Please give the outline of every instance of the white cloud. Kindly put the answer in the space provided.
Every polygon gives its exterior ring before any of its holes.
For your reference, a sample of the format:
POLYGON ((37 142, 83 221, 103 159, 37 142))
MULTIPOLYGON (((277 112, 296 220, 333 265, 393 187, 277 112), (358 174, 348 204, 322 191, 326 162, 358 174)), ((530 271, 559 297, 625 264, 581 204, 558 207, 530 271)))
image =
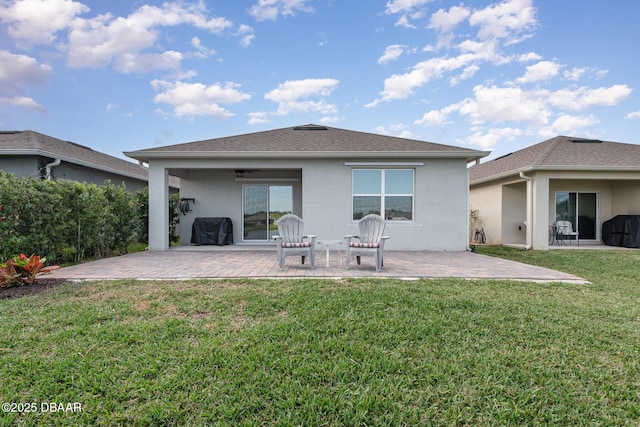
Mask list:
POLYGON ((584 67, 580 68, 574 67, 573 69, 565 71, 563 74, 563 77, 568 80, 573 80, 577 81, 578 80, 584 75, 588 72, 589 69, 584 67))
POLYGON ((50 44, 56 41, 57 33, 68 28, 77 16, 90 10, 88 7, 78 2, 66 0, 19 0, 6 7, 0 7, 0 21, 8 24, 8 30, 9 35, 30 44, 50 44))
POLYGON ((393 44, 395 45, 390 45, 386 47, 384 54, 378 59, 378 64, 385 64, 398 59, 404 52, 406 46, 398 44, 393 44))
POLYGON ((474 98, 468 98, 456 105, 460 114, 468 116, 474 125, 488 121, 497 122, 509 121, 529 123, 535 126, 547 124, 552 113, 545 102, 545 98, 540 91, 526 91, 518 87, 502 87, 477 85, 474 89, 474 98))
POLYGON ((604 87, 593 89, 585 87, 563 89, 553 92, 547 94, 549 104, 567 110, 578 111, 597 106, 613 106, 618 104, 625 99, 631 94, 632 89, 626 85, 614 85, 608 88, 604 87))
POLYGON ((11 7, 0 8, 0 20, 7 25, 7 34, 23 43, 54 45, 66 53, 68 65, 73 68, 114 66, 116 70, 124 73, 137 72, 145 72, 157 69, 178 69, 183 59, 183 53, 163 49, 157 41, 159 36, 158 27, 189 25, 216 34, 220 33, 233 24, 224 18, 208 17, 206 5, 202 0, 196 3, 174 2, 163 3, 161 6, 144 5, 126 17, 115 17, 110 14, 105 14, 86 19, 79 17, 83 13, 88 12, 89 8, 80 3, 69 0, 18 0, 11 7), (66 38, 62 38, 61 31, 67 31, 66 38))
POLYGON ((538 54, 534 52, 529 52, 525 54, 521 54, 518 58, 518 62, 527 62, 538 61, 542 59, 542 57, 538 54))
POLYGON ((539 130, 539 134, 544 137, 552 137, 558 135, 574 135, 582 132, 583 129, 598 123, 598 119, 593 116, 575 116, 566 114, 562 114, 557 117, 549 127, 544 127, 539 130))
POLYGON ((469 17, 471 13, 470 9, 462 6, 453 6, 447 11, 441 9, 432 15, 429 24, 429 28, 433 28, 440 32, 449 32, 454 27, 469 17))
POLYGON ((408 13, 431 2, 432 0, 389 0, 386 5, 385 13, 390 14, 404 13, 408 13))
POLYGON ((305 4, 307 0, 260 0, 249 9, 248 13, 258 21, 276 20, 279 15, 287 16, 294 15, 297 11, 302 12, 313 12, 313 8, 305 4))
POLYGON ((201 40, 197 37, 192 37, 191 41, 191 45, 196 49, 196 53, 194 53, 195 56, 203 59, 206 58, 211 55, 216 55, 217 53, 214 49, 210 49, 202 45, 201 40))
POLYGON ((434 126, 443 126, 452 123, 451 121, 447 121, 447 114, 441 111, 435 110, 431 110, 423 115, 423 117, 413 122, 417 125, 434 126))
POLYGON ((252 112, 248 114, 250 118, 248 122, 248 124, 262 124, 267 123, 269 122, 268 117, 268 113, 266 112, 252 112))
POLYGON ((415 29, 418 27, 411 23, 411 20, 418 20, 424 18, 425 14, 423 9, 426 4, 431 2, 434 0, 389 0, 386 5, 385 13, 391 15, 400 15, 395 24, 397 26, 409 29, 415 29))
POLYGON ((325 114, 329 114, 337 111, 337 106, 326 103, 322 98, 328 97, 337 87, 339 81, 334 79, 324 78, 326 79, 310 79, 290 81, 281 84, 275 89, 265 94, 265 98, 278 103, 277 114, 282 115, 298 112, 319 112, 325 114), (310 97, 321 97, 320 101, 304 100, 310 97))
POLYGON ((466 66, 479 58, 474 54, 464 54, 453 58, 434 58, 416 64, 410 72, 402 74, 395 74, 384 80, 384 90, 380 93, 381 97, 366 106, 373 107, 377 105, 381 102, 406 98, 413 94, 414 89, 424 85, 433 79, 441 77, 445 71, 452 71, 466 66))
POLYGON ((47 64, 41 64, 35 59, 25 55, 14 54, 8 51, 0 50, 0 85, 0 103, 11 105, 38 111, 44 111, 44 107, 31 98, 23 96, 24 89, 24 85, 43 84, 52 76, 52 68, 47 64))
POLYGON ((222 119, 235 115, 219 105, 222 104, 236 104, 251 98, 249 94, 238 91, 239 85, 228 81, 223 85, 218 83, 208 86, 201 83, 187 83, 179 81, 173 82, 162 80, 154 80, 150 83, 154 89, 160 92, 154 98, 154 102, 158 104, 167 104, 173 107, 173 116, 180 118, 184 117, 191 118, 198 116, 209 116, 222 119))
POLYGON ((488 132, 484 133, 477 131, 465 139, 468 144, 476 146, 484 150, 491 150, 495 145, 504 140, 508 141, 512 141, 523 134, 522 130, 517 128, 508 128, 491 128, 488 132))
POLYGON ((235 35, 240 38, 240 45, 243 47, 247 47, 253 43, 255 36, 253 28, 247 25, 242 24, 239 28, 235 35))
POLYGON ((557 63, 550 61, 541 61, 533 65, 527 66, 526 69, 525 75, 515 80, 520 83, 528 83, 535 82, 543 80, 548 80, 558 75, 560 67, 557 63))
POLYGON ((478 36, 481 39, 507 39, 507 42, 521 40, 517 35, 533 29, 537 25, 537 21, 535 17, 535 10, 532 4, 534 0, 506 0, 504 1, 487 7, 481 10, 475 11, 471 14, 469 21, 471 25, 479 27, 478 36))
POLYGON ((640 119, 640 110, 637 111, 629 113, 625 116, 625 119, 640 119))

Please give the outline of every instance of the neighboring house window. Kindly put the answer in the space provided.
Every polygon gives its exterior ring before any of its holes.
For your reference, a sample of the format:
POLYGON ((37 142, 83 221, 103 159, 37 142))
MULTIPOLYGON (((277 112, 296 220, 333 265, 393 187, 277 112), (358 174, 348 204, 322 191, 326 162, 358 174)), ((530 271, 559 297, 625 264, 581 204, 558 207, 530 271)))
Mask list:
POLYGON ((413 220, 414 178, 414 169, 354 169, 352 173, 353 219, 358 220, 368 214, 373 213, 383 216, 387 220, 413 220))

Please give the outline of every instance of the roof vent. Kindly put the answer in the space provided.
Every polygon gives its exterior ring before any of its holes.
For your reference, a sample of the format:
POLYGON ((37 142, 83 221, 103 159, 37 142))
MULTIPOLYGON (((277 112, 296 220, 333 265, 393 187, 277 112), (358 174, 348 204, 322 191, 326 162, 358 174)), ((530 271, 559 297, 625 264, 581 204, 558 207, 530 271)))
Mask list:
POLYGON ((507 157, 512 155, 514 153, 510 153, 503 155, 499 157, 498 157, 495 159, 493 160, 499 160, 507 157))
POLYGON ((601 140, 589 139, 582 139, 576 138, 569 140, 573 143, 602 143, 602 141, 601 140))
POLYGON ((322 126, 310 124, 311 125, 298 126, 294 127, 294 130, 328 130, 328 128, 324 126, 322 126))

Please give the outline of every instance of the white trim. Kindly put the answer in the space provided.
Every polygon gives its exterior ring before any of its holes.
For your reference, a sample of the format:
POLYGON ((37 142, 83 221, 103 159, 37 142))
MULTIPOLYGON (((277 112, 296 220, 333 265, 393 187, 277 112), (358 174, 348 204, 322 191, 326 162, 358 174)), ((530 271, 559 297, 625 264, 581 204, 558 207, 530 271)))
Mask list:
POLYGON ((424 166, 424 162, 345 162, 344 165, 347 166, 404 166, 402 167, 411 166, 424 166))
POLYGON ((301 179, 295 178, 235 178, 235 182, 299 182, 300 180, 301 179))

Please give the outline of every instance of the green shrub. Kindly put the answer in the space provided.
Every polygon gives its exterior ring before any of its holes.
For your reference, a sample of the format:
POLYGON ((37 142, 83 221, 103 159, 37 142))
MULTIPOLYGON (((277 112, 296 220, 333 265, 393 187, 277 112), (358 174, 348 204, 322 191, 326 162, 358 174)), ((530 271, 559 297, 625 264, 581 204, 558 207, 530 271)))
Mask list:
MULTIPOLYGON (((42 181, 31 178, 18 178, 0 170, 0 259, 7 259, 19 253, 39 253, 54 262, 77 262, 90 257, 102 257, 127 253, 129 245, 136 242, 148 243, 148 189, 140 190, 134 193, 127 190, 125 184, 115 185, 108 180, 101 186, 68 180, 42 181)), ((170 223, 168 232, 171 241, 177 240, 179 194, 170 197, 170 223)))

